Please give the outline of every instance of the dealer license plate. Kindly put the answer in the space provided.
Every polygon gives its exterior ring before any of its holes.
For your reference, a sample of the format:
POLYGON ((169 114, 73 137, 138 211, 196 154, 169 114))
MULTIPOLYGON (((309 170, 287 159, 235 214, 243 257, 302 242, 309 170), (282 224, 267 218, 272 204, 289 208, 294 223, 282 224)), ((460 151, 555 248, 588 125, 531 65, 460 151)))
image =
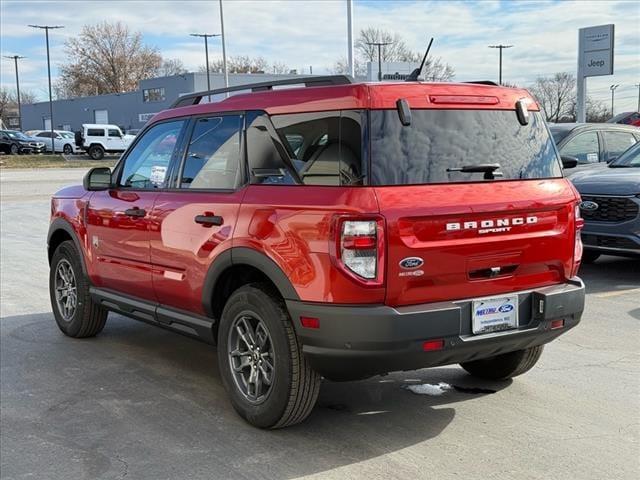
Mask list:
POLYGON ((472 322, 472 330, 474 334, 480 334, 506 330, 517 328, 518 324, 518 299, 516 295, 509 297, 499 297, 487 298, 473 301, 472 322))

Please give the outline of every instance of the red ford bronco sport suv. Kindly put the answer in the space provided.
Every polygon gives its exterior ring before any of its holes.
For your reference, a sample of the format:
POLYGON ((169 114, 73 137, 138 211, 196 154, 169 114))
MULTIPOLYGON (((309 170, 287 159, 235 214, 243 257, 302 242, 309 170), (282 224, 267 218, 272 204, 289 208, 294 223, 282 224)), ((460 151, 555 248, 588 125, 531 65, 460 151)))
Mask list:
POLYGON ((251 91, 216 100, 223 90, 180 96, 173 108, 155 115, 114 168, 94 168, 87 173, 83 185, 64 188, 53 196, 48 246, 51 300, 58 327, 69 337, 92 337, 102 330, 110 310, 217 345, 220 373, 235 408, 251 425, 276 429, 300 422, 310 415, 323 377, 334 380, 359 379, 387 372, 458 363, 472 375, 492 379, 507 379, 529 370, 539 358, 544 345, 579 323, 584 305, 584 285, 576 275, 581 258, 579 196, 562 174, 562 162, 537 105, 527 91, 486 84, 402 83, 354 83, 341 76, 304 78, 227 89, 251 91), (281 88, 297 82, 305 88, 281 88))

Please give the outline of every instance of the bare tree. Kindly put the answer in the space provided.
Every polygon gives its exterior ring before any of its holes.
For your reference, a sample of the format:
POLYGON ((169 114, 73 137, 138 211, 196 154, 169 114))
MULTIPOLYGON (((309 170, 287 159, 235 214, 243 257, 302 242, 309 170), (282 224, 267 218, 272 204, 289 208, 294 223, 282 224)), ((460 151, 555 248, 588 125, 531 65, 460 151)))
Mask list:
POLYGON ((284 63, 282 62, 277 61, 275 62, 274 62, 270 69, 274 74, 285 74, 289 73, 291 69, 284 63))
MULTIPOLYGON (((586 122, 601 123, 606 122, 611 116, 610 110, 606 103, 587 96, 586 101, 586 122)), ((559 120, 562 122, 575 122, 577 117, 577 107, 575 97, 572 102, 571 108, 567 116, 559 120)))
MULTIPOLYGON (((332 73, 337 75, 344 74, 350 74, 349 68, 348 61, 346 57, 338 58, 330 70, 332 73)), ((361 77, 365 77, 367 73, 366 63, 361 62, 358 58, 354 58, 354 69, 356 78, 361 77)))
POLYGON ((544 113, 547 121, 558 122, 559 119, 570 114, 575 102, 575 92, 576 82, 575 78, 571 73, 563 72, 559 72, 550 77, 539 77, 530 88, 531 92, 536 99, 544 113))
POLYGON ((158 70, 157 74, 160 76, 166 76, 181 75, 187 73, 187 70, 184 65, 182 61, 178 59, 167 59, 163 60, 162 64, 158 70))
POLYGON ((15 112, 15 98, 11 91, 4 87, 0 87, 0 118, 6 123, 9 113, 15 112))
POLYGON ((124 92, 136 90, 139 81, 156 75, 162 64, 162 59, 157 49, 143 45, 141 32, 131 32, 127 26, 120 22, 114 23, 103 22, 98 24, 85 26, 78 36, 67 41, 65 45, 65 49, 69 62, 60 66, 60 79, 57 86, 56 93, 58 97, 79 96, 124 92))
MULTIPOLYGON (((269 63, 262 57, 250 57, 246 55, 239 55, 237 56, 231 56, 227 58, 227 67, 229 73, 263 73, 269 71, 269 63)), ((222 59, 212 61, 210 68, 212 72, 223 73, 223 63, 222 59)), ((202 72, 206 72, 206 66, 201 66, 199 70, 202 72)))

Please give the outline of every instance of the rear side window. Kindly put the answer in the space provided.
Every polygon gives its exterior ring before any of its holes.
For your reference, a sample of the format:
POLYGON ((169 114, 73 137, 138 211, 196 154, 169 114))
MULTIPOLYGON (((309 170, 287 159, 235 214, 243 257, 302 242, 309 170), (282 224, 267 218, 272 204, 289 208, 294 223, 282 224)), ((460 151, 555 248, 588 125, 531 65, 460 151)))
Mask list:
POLYGON ((240 134, 242 127, 242 117, 238 115, 225 115, 198 119, 192 133, 180 181, 181 188, 206 189, 234 189, 238 186, 240 175, 240 134))
POLYGON ((636 139, 632 133, 611 131, 604 131, 603 133, 609 158, 610 159, 618 156, 636 143, 636 139))
POLYGON ((87 129, 87 135, 90 136, 105 136, 105 134, 104 129, 93 129, 89 128, 91 129, 87 129))
POLYGON ((396 185, 483 181, 485 174, 481 172, 471 173, 449 170, 466 166, 475 166, 483 164, 500 164, 495 180, 550 178, 561 177, 562 173, 556 150, 542 118, 538 112, 530 112, 530 123, 524 126, 519 123, 514 111, 484 110, 413 110, 411 126, 402 126, 396 110, 371 110, 371 170, 372 183, 378 185, 396 185))
POLYGON ((598 136, 596 132, 594 131, 580 134, 572 138, 560 149, 560 154, 568 156, 572 156, 578 159, 579 163, 595 163, 600 161, 598 136))
POLYGON ((302 183, 309 185, 361 185, 366 172, 362 151, 362 134, 363 114, 359 111, 333 111, 326 112, 278 115, 271 118, 279 137, 285 146, 298 176, 302 183))

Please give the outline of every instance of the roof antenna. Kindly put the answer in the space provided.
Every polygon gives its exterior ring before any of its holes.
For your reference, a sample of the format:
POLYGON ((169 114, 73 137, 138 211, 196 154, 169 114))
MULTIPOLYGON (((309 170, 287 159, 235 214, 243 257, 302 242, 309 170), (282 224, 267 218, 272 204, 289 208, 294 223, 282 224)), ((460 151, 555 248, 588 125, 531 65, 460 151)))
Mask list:
POLYGON ((435 38, 431 37, 430 41, 419 68, 414 69, 410 75, 404 80, 408 82, 413 81, 417 81, 422 71, 429 52, 434 39, 435 38))

